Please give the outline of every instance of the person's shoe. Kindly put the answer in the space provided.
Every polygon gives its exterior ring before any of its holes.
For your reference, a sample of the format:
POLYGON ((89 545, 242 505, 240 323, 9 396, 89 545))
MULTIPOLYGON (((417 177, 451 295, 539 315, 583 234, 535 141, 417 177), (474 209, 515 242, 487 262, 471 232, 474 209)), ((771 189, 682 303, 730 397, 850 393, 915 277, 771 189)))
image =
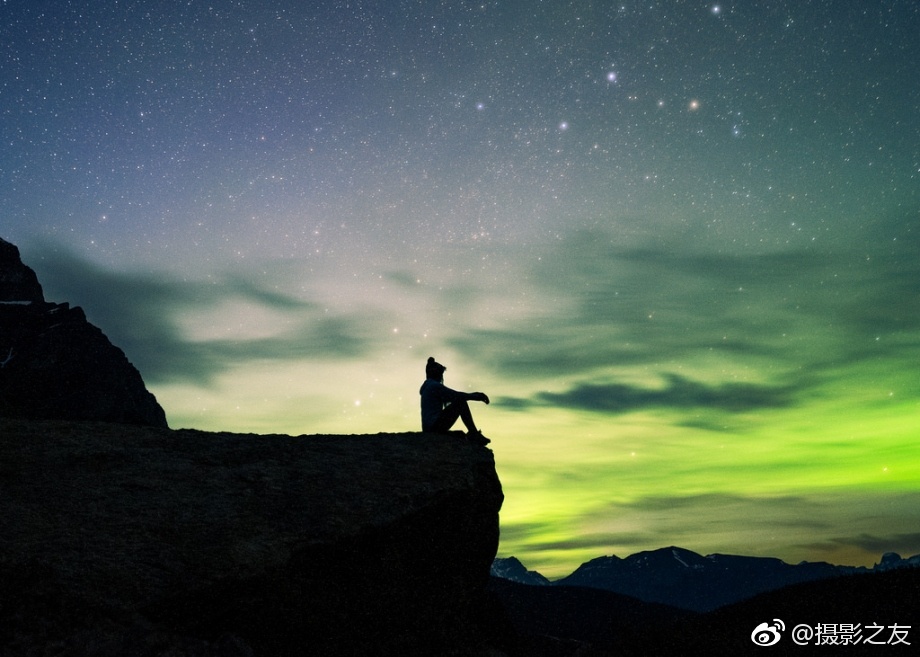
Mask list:
POLYGON ((476 431, 474 432, 470 432, 467 434, 467 438, 471 443, 483 446, 492 442, 480 432, 482 431, 476 431))

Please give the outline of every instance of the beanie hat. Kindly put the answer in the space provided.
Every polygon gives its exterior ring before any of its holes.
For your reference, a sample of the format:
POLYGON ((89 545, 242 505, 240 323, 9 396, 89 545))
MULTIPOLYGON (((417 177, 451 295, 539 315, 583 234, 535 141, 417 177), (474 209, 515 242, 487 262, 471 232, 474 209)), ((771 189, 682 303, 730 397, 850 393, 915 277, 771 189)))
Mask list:
POLYGON ((443 373, 446 369, 446 367, 435 361, 434 357, 429 357, 426 366, 426 377, 429 379, 439 380, 443 377, 443 373))

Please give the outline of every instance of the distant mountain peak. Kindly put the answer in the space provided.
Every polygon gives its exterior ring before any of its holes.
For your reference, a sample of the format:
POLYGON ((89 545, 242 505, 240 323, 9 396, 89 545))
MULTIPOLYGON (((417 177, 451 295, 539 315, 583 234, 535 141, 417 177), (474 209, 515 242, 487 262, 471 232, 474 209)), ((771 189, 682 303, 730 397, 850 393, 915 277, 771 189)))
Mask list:
MULTIPOLYGON (((920 555, 906 559, 892 552, 883 555, 879 564, 873 568, 837 566, 822 562, 803 562, 793 565, 776 558, 715 554, 704 556, 684 548, 671 546, 637 553, 622 559, 614 555, 595 558, 583 564, 567 577, 548 583, 554 586, 573 586, 599 589, 629 596, 649 603, 660 603, 695 611, 707 611, 792 584, 821 580, 844 575, 920 567, 920 555)), ((542 583, 546 578, 534 571, 530 571, 517 559, 510 557, 493 566, 492 575, 525 584, 542 583)))
POLYGON ((491 569, 491 575, 520 583, 534 585, 549 585, 550 581, 538 572, 529 570, 514 556, 505 558, 497 558, 493 561, 491 569))

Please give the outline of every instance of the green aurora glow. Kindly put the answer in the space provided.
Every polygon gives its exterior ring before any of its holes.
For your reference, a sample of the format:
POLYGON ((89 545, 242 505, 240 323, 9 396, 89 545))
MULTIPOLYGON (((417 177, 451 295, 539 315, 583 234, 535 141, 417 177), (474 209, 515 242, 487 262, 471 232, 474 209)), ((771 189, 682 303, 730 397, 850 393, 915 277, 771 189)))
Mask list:
POLYGON ((920 4, 805 1, 761 3, 632 2, 178 3, 152 12, 133 2, 6 2, 0 11, 0 232, 37 272, 49 300, 77 303, 133 361, 177 428, 290 434, 399 432, 419 429, 418 390, 429 354, 446 364, 448 386, 488 392, 494 403, 473 409, 493 448, 505 492, 500 551, 549 576, 563 576, 590 558, 676 545, 695 550, 872 565, 885 551, 920 554, 920 83, 920 4))

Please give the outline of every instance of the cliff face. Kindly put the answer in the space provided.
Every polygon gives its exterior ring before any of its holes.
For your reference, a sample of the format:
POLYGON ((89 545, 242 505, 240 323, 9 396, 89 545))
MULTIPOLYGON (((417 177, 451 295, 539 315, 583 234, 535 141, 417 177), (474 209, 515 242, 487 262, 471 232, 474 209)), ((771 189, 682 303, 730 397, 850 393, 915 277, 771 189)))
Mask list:
POLYGON ((65 648, 60 654, 132 655, 266 655, 435 654, 477 644, 490 567, 499 542, 498 514, 503 497, 491 452, 454 435, 400 434, 370 436, 268 436, 220 434, 104 424, 0 419, 0 582, 0 644, 11 654, 39 654, 53 644, 65 648))
POLYGON ((146 388, 140 374, 119 348, 115 347, 99 329, 88 322, 82 309, 46 302, 35 272, 21 262, 18 248, 0 238, 0 416, 47 419, 97 420, 166 427, 166 415, 154 397, 146 388))
POLYGON ((43 291, 33 270, 23 264, 17 247, 10 243, 0 238, 0 300, 18 301, 29 303, 44 303, 43 291))

